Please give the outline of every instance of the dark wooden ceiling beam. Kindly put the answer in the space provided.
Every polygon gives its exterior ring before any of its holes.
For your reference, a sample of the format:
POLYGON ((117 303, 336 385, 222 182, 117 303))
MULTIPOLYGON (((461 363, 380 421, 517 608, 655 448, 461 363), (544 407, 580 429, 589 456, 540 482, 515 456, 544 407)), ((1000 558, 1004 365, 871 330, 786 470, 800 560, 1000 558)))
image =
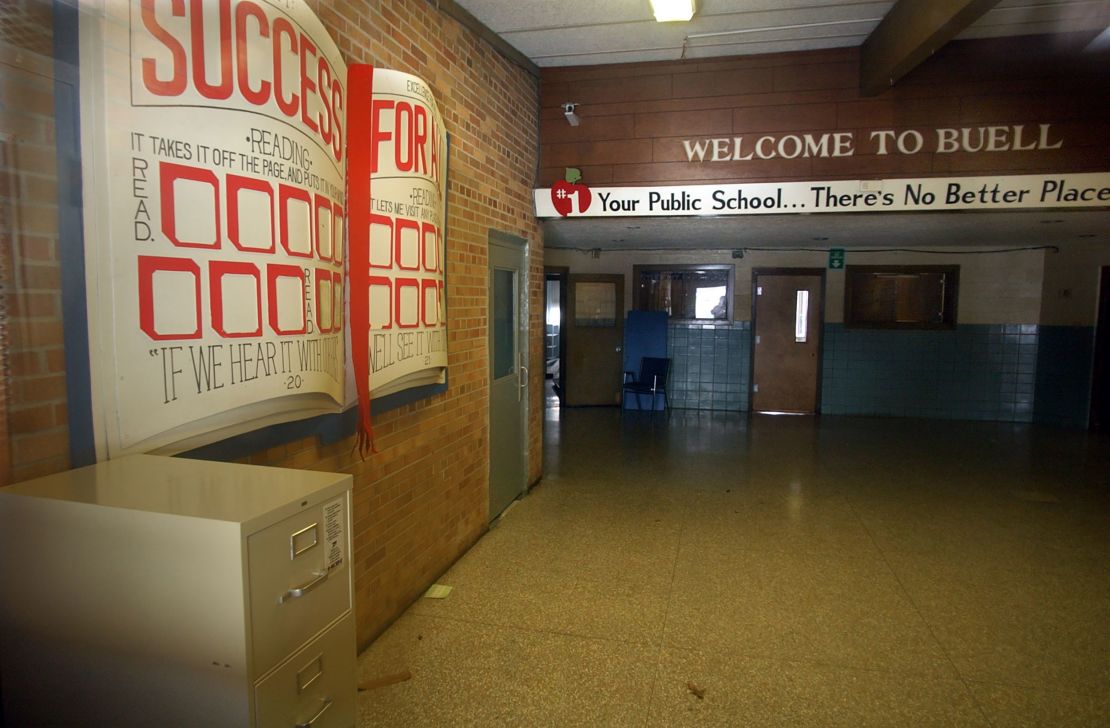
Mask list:
POLYGON ((998 0, 898 0, 875 29, 864 42, 861 49, 860 87, 863 96, 874 96, 885 90, 997 4, 998 0))

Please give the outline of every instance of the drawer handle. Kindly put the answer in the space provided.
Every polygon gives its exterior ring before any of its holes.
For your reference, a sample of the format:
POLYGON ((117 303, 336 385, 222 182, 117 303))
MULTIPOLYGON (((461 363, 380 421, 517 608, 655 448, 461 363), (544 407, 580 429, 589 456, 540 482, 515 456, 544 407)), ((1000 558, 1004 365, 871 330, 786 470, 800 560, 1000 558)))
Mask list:
POLYGON ((319 711, 311 718, 308 721, 296 724, 295 728, 311 728, 316 721, 330 708, 333 702, 332 698, 325 698, 323 704, 319 711))
POLYGON ((298 587, 290 589, 280 597, 279 602, 281 604, 293 599, 299 598, 316 588, 329 578, 330 572, 325 572, 318 575, 310 581, 298 587))

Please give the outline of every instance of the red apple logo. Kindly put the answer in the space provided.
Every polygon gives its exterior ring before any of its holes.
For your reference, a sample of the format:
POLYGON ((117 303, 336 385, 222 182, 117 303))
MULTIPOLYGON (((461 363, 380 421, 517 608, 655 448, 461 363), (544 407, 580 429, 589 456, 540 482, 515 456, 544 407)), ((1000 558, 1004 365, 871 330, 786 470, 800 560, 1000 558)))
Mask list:
POLYGON ((574 210, 574 200, 577 200, 577 213, 584 213, 590 206, 592 194, 588 186, 578 182, 582 176, 580 170, 576 168, 567 168, 565 178, 554 183, 550 191, 552 205, 561 216, 566 216, 574 210))

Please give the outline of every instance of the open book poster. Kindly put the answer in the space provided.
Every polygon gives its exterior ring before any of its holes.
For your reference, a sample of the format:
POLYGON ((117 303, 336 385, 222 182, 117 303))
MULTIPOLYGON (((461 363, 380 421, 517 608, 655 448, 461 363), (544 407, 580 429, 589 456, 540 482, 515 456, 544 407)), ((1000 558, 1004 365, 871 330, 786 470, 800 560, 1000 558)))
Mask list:
MULTIPOLYGON (((346 255, 348 146, 369 150, 370 138, 349 139, 347 68, 335 43, 303 1, 145 4, 137 1, 81 3, 81 106, 86 267, 92 407, 98 460, 134 452, 176 453, 270 424, 340 411, 349 399, 346 300, 350 295, 346 255)), ((360 309, 366 335, 378 332, 375 379, 363 381, 384 391, 442 378, 446 367, 443 276, 443 174, 446 161, 441 120, 425 84, 410 75, 400 80, 399 96, 416 94, 422 102, 381 113, 377 143, 393 177, 412 171, 413 191, 402 178, 381 184, 391 206, 389 251, 376 232, 373 258, 367 247, 363 290, 375 306, 360 309)), ((371 199, 359 198, 368 215, 371 199)))
POLYGON ((447 364, 445 295, 445 229, 447 142, 443 122, 432 92, 424 81, 410 74, 364 65, 351 65, 349 74, 351 139, 348 162, 350 217, 350 333, 354 394, 363 406, 369 397, 382 397, 416 386, 444 383, 447 364))

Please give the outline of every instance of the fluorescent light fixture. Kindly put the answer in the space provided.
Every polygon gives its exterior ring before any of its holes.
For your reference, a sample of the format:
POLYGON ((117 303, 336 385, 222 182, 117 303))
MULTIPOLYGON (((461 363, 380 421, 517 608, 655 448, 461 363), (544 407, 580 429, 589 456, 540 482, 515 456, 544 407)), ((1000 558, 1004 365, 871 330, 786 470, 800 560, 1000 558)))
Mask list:
POLYGON ((575 127, 579 126, 581 119, 575 112, 576 107, 580 104, 574 103, 564 103, 562 106, 566 120, 571 126, 575 127))
POLYGON ((695 12, 695 0, 650 0, 654 15, 657 22, 690 21, 695 12))

